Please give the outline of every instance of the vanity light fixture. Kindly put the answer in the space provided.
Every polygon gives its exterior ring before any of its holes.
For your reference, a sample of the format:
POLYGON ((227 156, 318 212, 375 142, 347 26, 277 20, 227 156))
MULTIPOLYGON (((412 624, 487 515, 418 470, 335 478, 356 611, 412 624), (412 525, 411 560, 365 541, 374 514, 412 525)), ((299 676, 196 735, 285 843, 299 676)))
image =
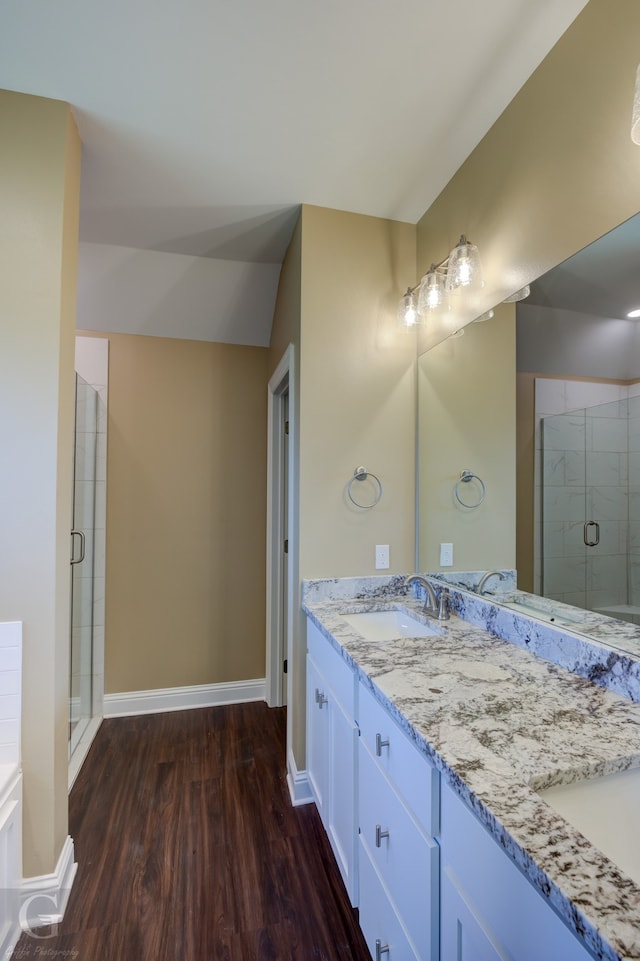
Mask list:
POLYGON ((636 73, 631 128, 631 139, 633 143, 640 145, 640 65, 636 73))
POLYGON ((474 319, 474 323, 484 322, 493 318, 494 314, 494 310, 490 309, 478 317, 474 319))
POLYGON ((431 264, 430 268, 421 280, 418 290, 418 310, 421 315, 425 314, 430 310, 436 309, 442 305, 444 298, 444 286, 442 274, 438 274, 438 269, 435 264, 431 264))
POLYGON ((640 308, 635 308, 630 311, 626 314, 627 318, 632 319, 640 318, 640 308))
POLYGON ((471 243, 462 235, 457 245, 449 254, 447 268, 445 285, 447 290, 451 291, 474 284, 481 284, 481 269, 478 247, 471 243))
POLYGON ((415 327, 420 321, 420 316, 418 312, 415 294, 416 288, 408 287, 406 292, 402 298, 398 308, 398 319, 401 325, 408 327, 415 327))
POLYGON ((482 274, 478 247, 467 240, 462 234, 457 244, 440 263, 432 263, 418 285, 408 288, 399 305, 398 314, 400 322, 405 326, 412 327, 419 323, 428 316, 431 311, 446 309, 446 294, 462 288, 483 286, 482 274))
POLYGON ((527 298, 530 294, 530 286, 527 284, 513 294, 503 300, 504 303, 509 303, 518 302, 522 300, 527 298))

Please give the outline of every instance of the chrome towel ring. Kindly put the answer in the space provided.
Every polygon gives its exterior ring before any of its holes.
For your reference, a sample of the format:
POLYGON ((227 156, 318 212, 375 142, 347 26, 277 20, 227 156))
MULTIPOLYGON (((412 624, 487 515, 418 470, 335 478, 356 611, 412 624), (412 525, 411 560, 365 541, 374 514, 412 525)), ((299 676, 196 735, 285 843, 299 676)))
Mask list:
POLYGON ((486 486, 479 476, 468 469, 463 469, 458 480, 455 485, 454 490, 455 497, 459 504, 465 508, 471 510, 478 508, 482 504, 485 499, 486 493, 486 486), (461 484, 468 484, 474 480, 476 481, 480 489, 479 499, 472 503, 464 500, 461 495, 461 484))
POLYGON ((364 509, 369 509, 377 505, 381 498, 383 491, 382 483, 376 475, 370 472, 363 466, 359 466, 355 468, 353 475, 350 479, 347 486, 347 494, 352 503, 359 508, 364 509), (354 481, 363 482, 370 477, 374 483, 374 493, 372 503, 362 503, 354 497, 353 489, 354 481))

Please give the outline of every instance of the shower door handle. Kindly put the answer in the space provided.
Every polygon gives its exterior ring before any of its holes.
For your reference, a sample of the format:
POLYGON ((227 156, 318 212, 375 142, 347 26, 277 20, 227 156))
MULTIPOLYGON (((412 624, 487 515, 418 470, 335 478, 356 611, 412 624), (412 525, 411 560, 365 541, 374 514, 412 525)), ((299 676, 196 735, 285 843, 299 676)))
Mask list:
POLYGON ((585 522, 584 527, 584 544, 588 547, 593 547, 599 545, 600 535, 599 522, 590 521, 592 522, 585 522), (595 529, 595 540, 590 540, 588 528, 593 526, 595 529))
POLYGON ((71 565, 81 563, 85 557, 85 535, 83 531, 79 530, 71 530, 71 557, 70 561, 71 565), (74 548, 75 544, 74 540, 74 536, 78 536, 80 539, 80 556, 75 559, 74 552, 74 548))

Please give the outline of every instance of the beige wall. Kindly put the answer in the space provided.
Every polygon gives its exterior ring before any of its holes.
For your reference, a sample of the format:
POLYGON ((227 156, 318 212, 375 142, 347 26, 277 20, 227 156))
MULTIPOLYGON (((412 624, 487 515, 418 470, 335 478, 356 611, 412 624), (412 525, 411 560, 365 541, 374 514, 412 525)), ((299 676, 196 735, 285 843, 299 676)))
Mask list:
POLYGON ((0 344, 0 445, 3 452, 2 495, 0 502, 0 584, 0 620, 23 620, 23 674, 24 868, 26 876, 53 872, 68 830, 67 771, 70 574, 69 560, 71 519, 75 306, 80 165, 80 142, 67 104, 0 90, 0 138, 3 158, 0 182, 0 262, 2 270, 0 344))
MULTIPOLYGON (((515 435, 515 305, 502 305, 490 321, 468 326, 461 337, 449 339, 421 356, 418 361, 420 409, 419 429, 420 515, 420 568, 429 571, 440 570, 439 544, 443 542, 454 544, 454 569, 473 570, 515 566, 515 535, 513 521, 495 524, 496 510, 511 519, 515 512, 515 481, 516 459, 511 440, 515 435), (486 500, 475 510, 466 510, 455 501, 454 488, 463 469, 471 469, 486 485, 486 500), (455 389, 452 389, 452 371, 455 371, 455 389)), ((482 492, 475 481, 461 486, 462 498, 474 504, 482 492)))
POLYGON ((414 564, 415 382, 415 331, 399 328, 396 318, 397 302, 415 273, 415 226, 322 208, 304 206, 302 224, 302 301, 301 324, 300 565, 302 578, 375 574, 374 553, 375 544, 390 544, 391 572, 407 571, 414 564), (357 465, 363 465, 379 477, 385 489, 380 503, 373 510, 358 510, 347 499, 346 486, 357 465))
MULTIPOLYGON (((397 328, 395 313, 400 294, 415 277, 415 226, 305 205, 283 268, 272 342, 274 368, 287 342, 299 343, 299 532, 299 575, 305 578, 375 574, 374 549, 377 542, 390 544, 392 572, 414 569, 415 388, 415 333, 397 328), (375 510, 357 511, 346 498, 346 484, 359 463, 376 473, 384 484, 384 496, 375 510)), ((305 765, 305 631, 302 617, 296 624, 292 665, 293 701, 289 708, 295 761, 299 769, 305 765)))
MULTIPOLYGON (((640 18, 635 0, 591 0, 417 225, 418 266, 421 273, 432 259, 441 259, 463 231, 480 246, 486 283, 481 295, 473 301, 471 310, 446 323, 458 327, 640 210, 640 149, 629 141, 631 106, 640 46, 640 18)), ((512 544, 515 531, 514 492, 504 486, 493 491, 496 507, 490 518, 512 544)), ((501 402, 506 409, 515 406, 515 382, 502 376, 489 344, 478 353, 477 362, 492 368, 504 391, 501 402)), ((431 530, 444 523, 440 503, 426 494, 422 518, 431 530)), ((452 363, 447 392, 440 397, 441 407, 453 406, 464 381, 452 363)), ((441 340, 444 325, 421 330, 419 348, 421 352, 441 340)), ((481 440, 474 429, 458 437, 461 461, 481 440)), ((478 553, 471 541, 456 553, 455 568, 464 569, 470 556, 478 553)), ((505 450, 514 453, 516 441, 515 429, 504 437, 505 450)), ((507 554, 494 560, 501 566, 509 562, 507 554)), ((479 567, 492 567, 493 561, 484 557, 479 567)), ((427 450, 424 457, 438 454, 427 450)))
POLYGON ((132 335, 104 334, 110 342, 107 534, 107 573, 105 683, 107 693, 261 678, 265 672, 266 349, 132 335))

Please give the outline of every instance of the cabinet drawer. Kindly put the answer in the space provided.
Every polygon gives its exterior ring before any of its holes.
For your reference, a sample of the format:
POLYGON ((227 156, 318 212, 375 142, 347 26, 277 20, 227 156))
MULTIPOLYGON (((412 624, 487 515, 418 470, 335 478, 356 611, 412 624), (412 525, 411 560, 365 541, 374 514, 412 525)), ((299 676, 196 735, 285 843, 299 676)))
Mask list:
POLYGON ((361 682, 359 688, 358 718, 362 739, 380 767, 392 782, 396 790, 429 836, 437 836, 439 829, 439 773, 418 750, 365 685, 361 682))
POLYGON ((360 839, 360 897, 359 922, 369 950, 374 961, 428 961, 418 957, 388 896, 365 847, 360 839), (389 950, 382 952, 383 946, 389 950))
MULTIPOLYGON (((355 700, 356 678, 355 672, 344 660, 331 643, 319 630, 311 620, 307 618, 307 648, 319 670, 331 688, 336 698, 349 716, 354 717, 355 711, 355 700)), ((314 692, 310 691, 307 696, 314 697, 314 692)))
POLYGON ((367 851, 416 949, 418 956, 426 961, 437 956, 438 936, 439 848, 434 840, 427 837, 402 802, 366 747, 361 742, 359 753, 359 826, 362 845, 367 851))

